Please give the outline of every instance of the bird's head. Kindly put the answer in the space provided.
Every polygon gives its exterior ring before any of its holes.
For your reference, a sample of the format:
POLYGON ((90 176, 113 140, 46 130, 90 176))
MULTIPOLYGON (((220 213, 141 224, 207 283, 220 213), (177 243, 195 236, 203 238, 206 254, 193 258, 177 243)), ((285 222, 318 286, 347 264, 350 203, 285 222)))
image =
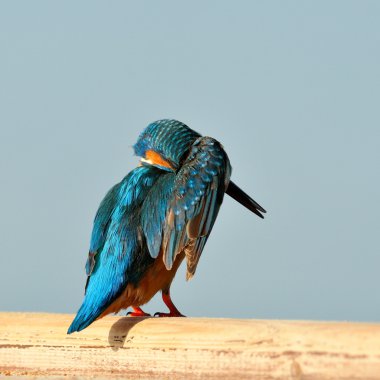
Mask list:
POLYGON ((141 158, 142 163, 150 164, 164 170, 171 171, 177 171, 180 167, 183 160, 194 142, 200 135, 178 120, 163 119, 154 122, 148 125, 140 135, 134 147, 135 154, 141 158))
MULTIPOLYGON (((194 143, 201 135, 191 129, 180 121, 167 119, 164 119, 150 123, 140 135, 137 142, 134 146, 135 154, 140 157, 142 164, 154 166, 167 171, 177 172, 181 167, 188 155, 194 143)), ((247 194, 230 180, 226 192, 226 193, 261 218, 266 211, 247 194)))

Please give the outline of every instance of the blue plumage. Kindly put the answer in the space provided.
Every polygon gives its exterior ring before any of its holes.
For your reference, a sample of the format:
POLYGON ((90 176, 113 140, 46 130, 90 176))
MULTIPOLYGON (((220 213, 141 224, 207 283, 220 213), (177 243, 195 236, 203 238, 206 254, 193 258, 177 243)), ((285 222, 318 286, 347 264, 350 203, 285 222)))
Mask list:
POLYGON ((193 276, 204 245, 215 221, 229 181, 231 170, 228 157, 219 143, 214 139, 207 137, 200 137, 193 144, 189 154, 175 178, 173 193, 168 203, 165 223, 162 228, 164 232, 162 242, 163 256, 167 269, 171 268, 177 254, 184 250, 187 258, 187 279, 193 276), (217 154, 221 159, 216 158, 217 154))
POLYGON ((181 316, 170 299, 170 285, 179 266, 185 257, 187 262, 187 279, 194 275, 201 254, 215 221, 225 193, 228 193, 260 216, 263 209, 230 181, 231 168, 228 157, 220 143, 209 137, 202 137, 184 124, 175 120, 161 120, 151 124, 143 131, 134 147, 135 153, 141 157, 141 165, 132 171, 118 184, 111 188, 101 203, 95 217, 86 267, 87 279, 85 298, 74 320, 69 328, 68 333, 82 330, 95 320, 109 313, 131 306, 134 310, 133 315, 144 315, 139 306, 149 301, 154 294, 161 290, 165 304, 169 307, 170 313, 160 315, 181 316))
POLYGON ((102 202, 95 219, 91 243, 92 251, 90 251, 88 260, 93 260, 93 264, 86 265, 88 279, 84 301, 67 333, 82 330, 95 320, 121 292, 127 283, 137 284, 139 279, 147 268, 153 261, 140 241, 139 231, 136 227, 139 223, 141 205, 146 195, 160 175, 160 171, 156 168, 146 167, 140 167, 135 169, 130 173, 117 185, 111 189, 102 202))
POLYGON ((184 124, 176 120, 164 119, 149 124, 142 133, 141 133, 137 142, 134 146, 135 153, 137 156, 144 157, 146 152, 150 150, 153 150, 165 158, 172 166, 176 171, 180 166, 181 162, 193 143, 200 135, 184 124))

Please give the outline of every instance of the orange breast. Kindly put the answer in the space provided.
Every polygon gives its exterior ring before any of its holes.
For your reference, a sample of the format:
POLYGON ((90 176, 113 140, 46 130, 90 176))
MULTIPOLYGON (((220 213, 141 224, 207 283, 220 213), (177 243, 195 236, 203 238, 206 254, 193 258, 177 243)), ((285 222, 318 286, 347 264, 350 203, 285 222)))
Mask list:
POLYGON ((136 288, 133 284, 128 284, 122 294, 101 314, 99 318, 111 313, 116 313, 131 306, 140 306, 148 302, 158 291, 168 289, 179 267, 185 256, 184 252, 178 254, 171 270, 167 270, 164 264, 161 252, 152 265, 146 272, 136 288))

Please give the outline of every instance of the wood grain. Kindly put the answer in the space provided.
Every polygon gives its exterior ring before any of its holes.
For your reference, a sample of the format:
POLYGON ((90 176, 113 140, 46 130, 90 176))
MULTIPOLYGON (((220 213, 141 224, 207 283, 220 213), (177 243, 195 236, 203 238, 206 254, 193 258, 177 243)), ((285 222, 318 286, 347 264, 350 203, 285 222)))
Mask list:
POLYGON ((66 335, 66 330, 74 316, 61 314, 0 313, 0 375, 31 376, 38 378, 79 378, 182 379, 231 379, 290 379, 294 380, 323 379, 380 379, 380 324, 310 322, 304 321, 276 321, 224 319, 106 317, 96 322, 81 333, 66 335))

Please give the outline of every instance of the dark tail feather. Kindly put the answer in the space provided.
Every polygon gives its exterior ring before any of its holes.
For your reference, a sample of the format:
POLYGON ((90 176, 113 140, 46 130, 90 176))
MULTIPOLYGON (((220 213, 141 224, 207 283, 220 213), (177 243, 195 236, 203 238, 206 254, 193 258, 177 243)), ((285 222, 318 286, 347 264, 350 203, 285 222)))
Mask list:
POLYGON ((266 213, 266 210, 262 207, 247 194, 231 181, 230 180, 226 193, 229 195, 234 199, 254 213, 261 218, 265 218, 264 217, 261 213, 266 213))

